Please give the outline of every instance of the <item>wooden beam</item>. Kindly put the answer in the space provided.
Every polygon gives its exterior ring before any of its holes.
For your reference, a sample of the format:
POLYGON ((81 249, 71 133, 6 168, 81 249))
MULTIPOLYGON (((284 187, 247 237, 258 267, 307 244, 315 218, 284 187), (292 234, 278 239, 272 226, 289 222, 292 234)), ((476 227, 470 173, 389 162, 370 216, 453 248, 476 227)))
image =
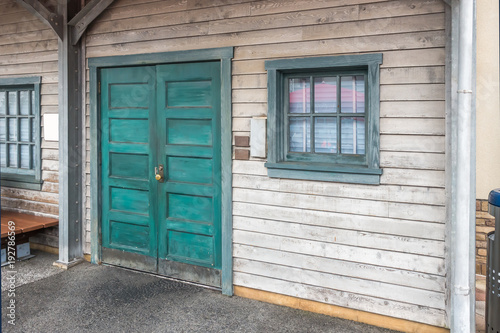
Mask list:
POLYGON ((82 99, 80 83, 84 74, 80 69, 80 65, 84 62, 80 46, 71 45, 70 34, 71 27, 67 24, 68 18, 76 15, 81 7, 79 1, 58 1, 58 11, 63 19, 63 37, 58 42, 59 122, 59 260, 54 264, 59 267, 68 268, 82 261, 83 255, 82 223, 83 223, 82 189, 84 185, 82 152, 83 130, 84 126, 82 112, 82 99))
POLYGON ((57 34, 60 39, 62 39, 63 33, 62 17, 56 13, 52 12, 43 5, 40 1, 36 0, 16 0, 17 3, 21 5, 47 25, 52 28, 53 31, 57 34))
POLYGON ((71 41, 73 45, 76 45, 88 26, 115 0, 92 0, 77 14, 68 22, 68 25, 72 26, 73 28, 71 32, 71 41))

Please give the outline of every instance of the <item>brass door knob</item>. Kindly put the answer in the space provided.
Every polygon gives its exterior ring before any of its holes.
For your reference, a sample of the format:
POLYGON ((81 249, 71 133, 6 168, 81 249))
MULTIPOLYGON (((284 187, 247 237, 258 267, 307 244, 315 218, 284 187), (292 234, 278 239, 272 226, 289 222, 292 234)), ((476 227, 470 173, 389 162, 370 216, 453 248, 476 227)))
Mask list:
POLYGON ((159 165, 158 167, 155 167, 155 179, 160 182, 163 182, 164 174, 164 169, 163 165, 159 165))

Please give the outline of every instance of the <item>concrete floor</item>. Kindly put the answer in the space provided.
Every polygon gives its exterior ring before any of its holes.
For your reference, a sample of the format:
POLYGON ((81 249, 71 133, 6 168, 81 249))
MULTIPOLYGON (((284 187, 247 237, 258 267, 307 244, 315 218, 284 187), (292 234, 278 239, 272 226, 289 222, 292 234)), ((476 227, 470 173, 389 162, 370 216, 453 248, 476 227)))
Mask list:
MULTIPOLYGON (((350 321, 265 303, 238 297, 223 296, 220 292, 169 280, 138 272, 113 267, 92 265, 84 263, 65 271, 51 266, 58 256, 35 251, 36 258, 15 264, 16 288, 14 297, 10 297, 8 291, 2 292, 3 315, 2 322, 2 331, 8 332, 173 332, 290 332, 387 333, 391 331, 350 321), (9 325, 7 306, 12 299, 15 300, 15 326, 9 325)), ((9 275, 10 267, 2 267, 2 288, 7 287, 4 277, 9 275)))
POLYGON ((16 287, 43 279, 49 276, 63 272, 63 270, 53 266, 53 262, 58 259, 56 255, 41 251, 35 250, 31 250, 31 253, 35 255, 33 258, 26 260, 16 262, 12 269, 8 266, 1 267, 1 278, 2 292, 6 290, 8 286, 9 279, 13 276, 15 272, 20 273, 15 275, 15 279, 10 279, 15 282, 16 287))

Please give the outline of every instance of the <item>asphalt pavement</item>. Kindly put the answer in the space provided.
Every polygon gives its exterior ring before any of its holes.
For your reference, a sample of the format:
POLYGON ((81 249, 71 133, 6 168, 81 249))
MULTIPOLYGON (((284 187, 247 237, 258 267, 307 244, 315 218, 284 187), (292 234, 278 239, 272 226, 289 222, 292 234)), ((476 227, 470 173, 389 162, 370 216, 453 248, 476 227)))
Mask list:
POLYGON ((345 320, 234 296, 229 298, 217 291, 166 279, 151 275, 115 267, 92 265, 86 262, 65 271, 50 266, 57 256, 39 252, 37 257, 15 265, 15 273, 8 267, 2 267, 2 332, 114 332, 208 332, 325 332, 348 333, 356 332, 371 333, 393 332, 393 331, 345 320), (16 276, 16 281, 6 279, 8 274, 16 276), (9 292, 9 287, 13 282, 16 287, 9 292))

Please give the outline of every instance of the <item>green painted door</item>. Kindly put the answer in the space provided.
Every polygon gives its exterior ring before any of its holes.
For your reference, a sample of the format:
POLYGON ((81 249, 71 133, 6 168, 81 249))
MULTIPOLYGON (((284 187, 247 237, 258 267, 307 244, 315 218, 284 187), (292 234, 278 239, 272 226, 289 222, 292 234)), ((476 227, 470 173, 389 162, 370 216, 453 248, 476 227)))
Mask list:
POLYGON ((220 110, 220 62, 215 62, 192 63, 105 69, 101 69, 101 100, 102 206, 102 262, 139 269, 187 280, 220 287, 221 249, 221 218, 220 110), (163 178, 158 181, 155 177, 163 168, 163 178))

